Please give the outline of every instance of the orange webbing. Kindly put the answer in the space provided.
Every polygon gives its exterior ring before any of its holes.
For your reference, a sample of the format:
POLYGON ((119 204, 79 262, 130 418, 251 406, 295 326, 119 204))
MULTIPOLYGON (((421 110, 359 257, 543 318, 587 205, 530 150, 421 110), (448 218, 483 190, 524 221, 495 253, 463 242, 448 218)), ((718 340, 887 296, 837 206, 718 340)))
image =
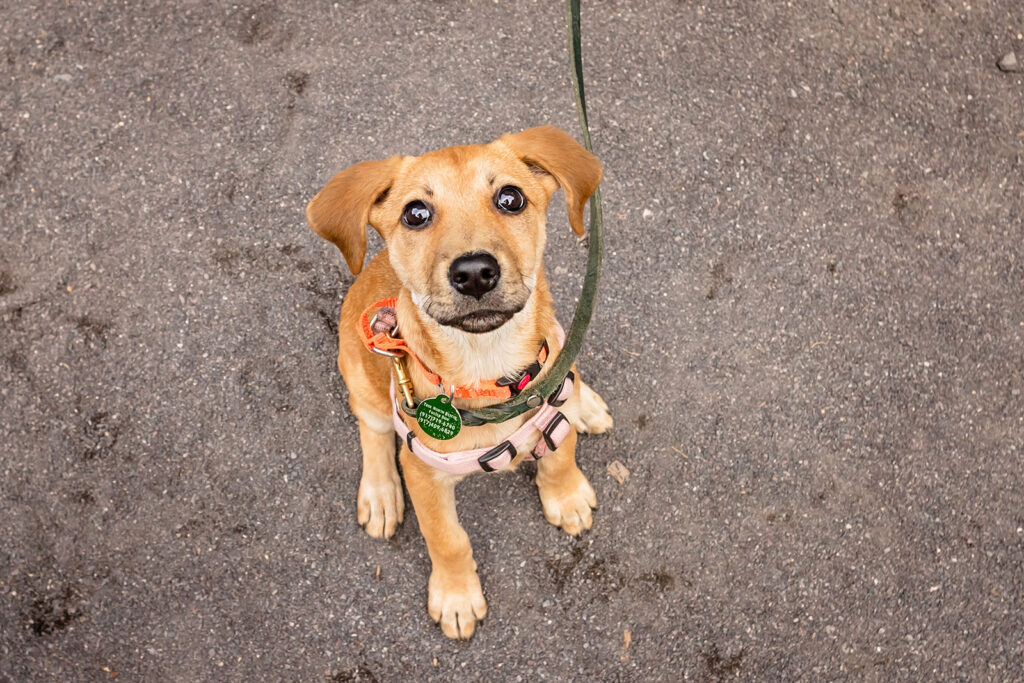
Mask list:
MULTIPOLYGON (((372 312, 382 308, 396 308, 398 298, 388 298, 377 301, 366 309, 361 316, 359 325, 363 343, 371 353, 375 349, 405 355, 413 359, 430 382, 443 387, 442 378, 428 369, 425 365, 408 347, 403 339, 392 336, 386 332, 373 333, 370 322, 372 312)), ((498 385, 496 380, 486 380, 475 386, 454 386, 454 397, 467 399, 486 398, 509 399, 513 394, 509 386, 498 385)), ((537 358, 541 364, 545 363, 549 354, 547 344, 543 344, 537 358)))
POLYGON ((361 316, 360 325, 361 336, 365 346, 371 351, 375 349, 407 353, 407 348, 404 341, 400 338, 392 337, 386 332, 374 334, 370 325, 370 313, 381 308, 394 308, 397 303, 397 298, 388 298, 376 302, 366 309, 361 316))

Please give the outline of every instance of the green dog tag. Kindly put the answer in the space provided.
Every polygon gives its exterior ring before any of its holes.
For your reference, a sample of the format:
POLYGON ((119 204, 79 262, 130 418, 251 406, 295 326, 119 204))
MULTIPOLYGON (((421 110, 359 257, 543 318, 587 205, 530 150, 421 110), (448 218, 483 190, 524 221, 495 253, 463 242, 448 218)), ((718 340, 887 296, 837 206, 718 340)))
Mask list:
POLYGON ((461 417, 457 409, 451 405, 451 398, 444 394, 440 394, 433 398, 422 401, 417 408, 417 421, 421 429, 430 437, 440 440, 448 440, 457 435, 461 429, 462 423, 461 417))

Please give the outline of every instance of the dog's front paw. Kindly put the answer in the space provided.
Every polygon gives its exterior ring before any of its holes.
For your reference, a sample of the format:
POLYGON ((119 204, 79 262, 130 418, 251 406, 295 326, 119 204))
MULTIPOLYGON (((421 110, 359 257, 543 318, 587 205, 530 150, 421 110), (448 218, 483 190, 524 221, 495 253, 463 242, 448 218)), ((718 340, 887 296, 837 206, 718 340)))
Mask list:
POLYGON ((395 532, 398 524, 402 522, 404 513, 404 499, 401 482, 396 472, 392 478, 371 482, 364 476, 360 484, 357 499, 358 520, 370 536, 377 538, 390 538, 395 532))
POLYGON ((587 433, 600 434, 605 432, 613 427, 613 419, 603 398, 586 384, 581 382, 578 413, 575 419, 571 421, 579 433, 587 433))
POLYGON ((428 611, 433 620, 439 623, 445 635, 451 638, 468 639, 473 635, 477 621, 486 616, 487 608, 478 575, 473 571, 463 574, 451 574, 435 570, 430 576, 428 594, 428 611))
POLYGON ((576 536, 592 526, 593 519, 591 509, 596 507, 596 497, 593 489, 582 472, 576 469, 574 475, 556 483, 544 483, 538 477, 538 489, 542 502, 545 518, 552 524, 562 529, 571 535, 576 536))

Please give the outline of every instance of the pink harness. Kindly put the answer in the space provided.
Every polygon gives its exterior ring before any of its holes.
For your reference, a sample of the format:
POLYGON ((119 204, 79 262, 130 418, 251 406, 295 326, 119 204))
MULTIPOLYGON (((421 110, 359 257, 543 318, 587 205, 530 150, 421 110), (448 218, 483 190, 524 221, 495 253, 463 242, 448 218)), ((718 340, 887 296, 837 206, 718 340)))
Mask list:
MULTIPOLYGON (((517 455, 519 450, 537 431, 541 437, 532 451, 535 460, 558 448, 570 433, 571 423, 559 409, 572 394, 574 386, 574 374, 570 372, 559 387, 547 400, 539 410, 511 435, 495 447, 445 453, 439 452, 425 446, 405 423, 396 396, 394 379, 391 380, 390 393, 393 406, 393 424, 398 436, 405 441, 411 451, 425 463, 450 474, 462 475, 478 471, 492 472, 506 468, 517 455)), ((560 326, 556 326, 560 344, 564 344, 565 333, 560 326)))

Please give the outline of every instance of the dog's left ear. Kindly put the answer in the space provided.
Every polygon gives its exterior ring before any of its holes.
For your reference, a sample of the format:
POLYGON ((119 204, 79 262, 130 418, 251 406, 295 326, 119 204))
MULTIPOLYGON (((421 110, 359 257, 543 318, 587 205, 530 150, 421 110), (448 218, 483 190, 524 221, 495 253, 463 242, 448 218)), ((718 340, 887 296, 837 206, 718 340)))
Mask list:
POLYGON ((383 198, 392 183, 402 157, 395 156, 381 161, 369 161, 358 163, 338 173, 308 204, 306 210, 307 219, 314 231, 322 237, 334 243, 342 253, 352 273, 358 275, 362 270, 366 249, 366 228, 372 206, 383 198))
POLYGON ((567 205, 570 224, 575 233, 581 236, 584 232, 583 213, 585 204, 602 180, 602 167, 597 158, 565 132, 552 126, 544 126, 525 130, 519 133, 503 135, 499 140, 507 144, 524 163, 550 174, 564 191, 567 205))

